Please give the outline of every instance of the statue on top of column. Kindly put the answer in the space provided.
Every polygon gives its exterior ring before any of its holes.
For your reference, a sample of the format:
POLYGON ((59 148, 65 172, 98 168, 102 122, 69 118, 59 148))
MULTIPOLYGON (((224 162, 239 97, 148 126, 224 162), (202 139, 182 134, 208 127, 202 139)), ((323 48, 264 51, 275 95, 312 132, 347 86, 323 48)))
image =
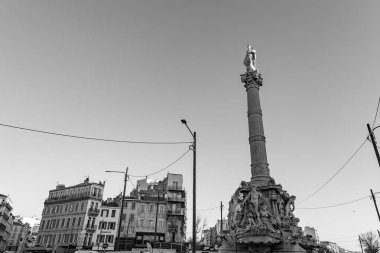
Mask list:
POLYGON ((257 70, 256 65, 256 52, 250 44, 248 44, 245 58, 243 62, 246 67, 247 72, 255 71, 257 70))

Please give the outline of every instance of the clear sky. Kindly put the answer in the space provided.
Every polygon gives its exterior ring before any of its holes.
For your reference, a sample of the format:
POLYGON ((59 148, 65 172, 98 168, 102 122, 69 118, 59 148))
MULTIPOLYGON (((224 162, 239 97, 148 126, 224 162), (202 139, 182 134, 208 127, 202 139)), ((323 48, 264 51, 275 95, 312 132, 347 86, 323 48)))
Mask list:
MULTIPOLYGON (((191 136, 179 120, 186 117, 190 127, 198 134, 198 210, 217 207, 221 200, 226 205, 241 180, 250 180, 250 165, 246 109, 246 93, 239 76, 245 71, 242 63, 248 41, 257 49, 257 65, 264 78, 261 96, 268 157, 272 177, 299 201, 307 197, 331 177, 355 151, 367 136, 366 124, 373 121, 380 92, 380 1, 220 1, 92 1, 0 1, 0 123, 77 135, 140 141, 191 141, 191 136)), ((129 165, 131 175, 144 175, 164 168, 187 150, 189 145, 142 145, 88 141, 40 134, 0 127, 0 193, 10 195, 14 205, 14 213, 25 216, 41 215, 44 200, 58 182, 68 185, 78 184, 88 175, 91 181, 106 180, 105 197, 112 197, 121 192, 123 181, 119 174, 106 174, 105 170, 123 170, 129 165)), ((372 201, 368 198, 351 204, 332 208, 309 210, 296 208, 295 215, 301 219, 301 226, 312 226, 317 229, 321 240, 332 240, 349 250, 359 250, 357 234, 380 228, 372 201)), ((297 207, 319 207, 350 201, 369 195, 371 189, 379 191, 380 170, 371 145, 368 141, 355 157, 325 188, 297 207)), ((183 174, 188 206, 192 207, 192 156, 189 152, 182 160, 153 178, 160 181, 169 172, 183 174)), ((216 209, 199 212, 212 227, 221 213, 216 209)), ((191 210, 189 210, 187 235, 191 234, 191 210)), ((133 188, 129 182, 127 192, 133 188)), ((380 116, 375 125, 380 125, 380 116)))

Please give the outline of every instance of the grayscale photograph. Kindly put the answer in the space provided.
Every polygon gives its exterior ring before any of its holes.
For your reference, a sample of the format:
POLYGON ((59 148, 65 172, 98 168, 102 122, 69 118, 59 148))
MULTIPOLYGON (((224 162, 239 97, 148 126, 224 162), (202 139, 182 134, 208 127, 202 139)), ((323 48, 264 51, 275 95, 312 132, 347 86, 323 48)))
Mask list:
POLYGON ((296 0, 76 0, 0 0, 0 253, 380 253, 380 70, 380 0, 329 0, 312 1, 296 0))

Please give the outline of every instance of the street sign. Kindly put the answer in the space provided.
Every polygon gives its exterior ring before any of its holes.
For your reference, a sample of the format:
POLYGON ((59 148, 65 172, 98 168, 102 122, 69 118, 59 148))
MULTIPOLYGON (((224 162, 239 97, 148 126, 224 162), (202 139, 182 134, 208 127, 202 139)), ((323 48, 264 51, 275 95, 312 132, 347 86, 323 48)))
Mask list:
POLYGON ((103 243, 102 245, 103 249, 105 249, 109 246, 108 245, 107 243, 103 243))

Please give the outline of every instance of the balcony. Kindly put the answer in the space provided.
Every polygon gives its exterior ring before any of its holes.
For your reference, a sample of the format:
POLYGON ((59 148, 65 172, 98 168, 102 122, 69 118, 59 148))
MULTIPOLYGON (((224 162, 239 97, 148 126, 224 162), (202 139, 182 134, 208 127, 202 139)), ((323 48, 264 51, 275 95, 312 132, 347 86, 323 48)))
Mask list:
POLYGON ((88 215, 91 216, 98 216, 98 215, 100 211, 100 209, 94 208, 90 208, 88 211, 88 215))
POLYGON ((184 215, 184 210, 182 209, 178 209, 176 210, 167 210, 167 214, 170 215, 184 215))
POLYGON ((169 224, 168 226, 168 230, 172 232, 177 231, 178 230, 178 226, 176 225, 169 224))
POLYGON ((93 198, 98 198, 102 199, 100 197, 94 196, 88 192, 83 192, 85 193, 80 193, 68 195, 59 196, 54 197, 50 197, 45 200, 45 204, 59 202, 63 201, 66 202, 70 200, 75 200, 93 198))
POLYGON ((183 197, 168 197, 168 201, 177 202, 185 202, 185 198, 183 197))
POLYGON ((0 202, 0 206, 4 206, 10 211, 14 210, 13 209, 9 203, 4 201, 1 203, 0 202))
POLYGON ((91 226, 86 226, 86 230, 89 232, 95 232, 97 228, 97 226, 95 225, 91 226))
POLYGON ((4 213, 2 215, 5 220, 8 221, 10 217, 9 216, 8 214, 4 213))
POLYGON ((175 191, 184 191, 184 188, 181 186, 169 185, 168 188, 168 190, 175 191))

